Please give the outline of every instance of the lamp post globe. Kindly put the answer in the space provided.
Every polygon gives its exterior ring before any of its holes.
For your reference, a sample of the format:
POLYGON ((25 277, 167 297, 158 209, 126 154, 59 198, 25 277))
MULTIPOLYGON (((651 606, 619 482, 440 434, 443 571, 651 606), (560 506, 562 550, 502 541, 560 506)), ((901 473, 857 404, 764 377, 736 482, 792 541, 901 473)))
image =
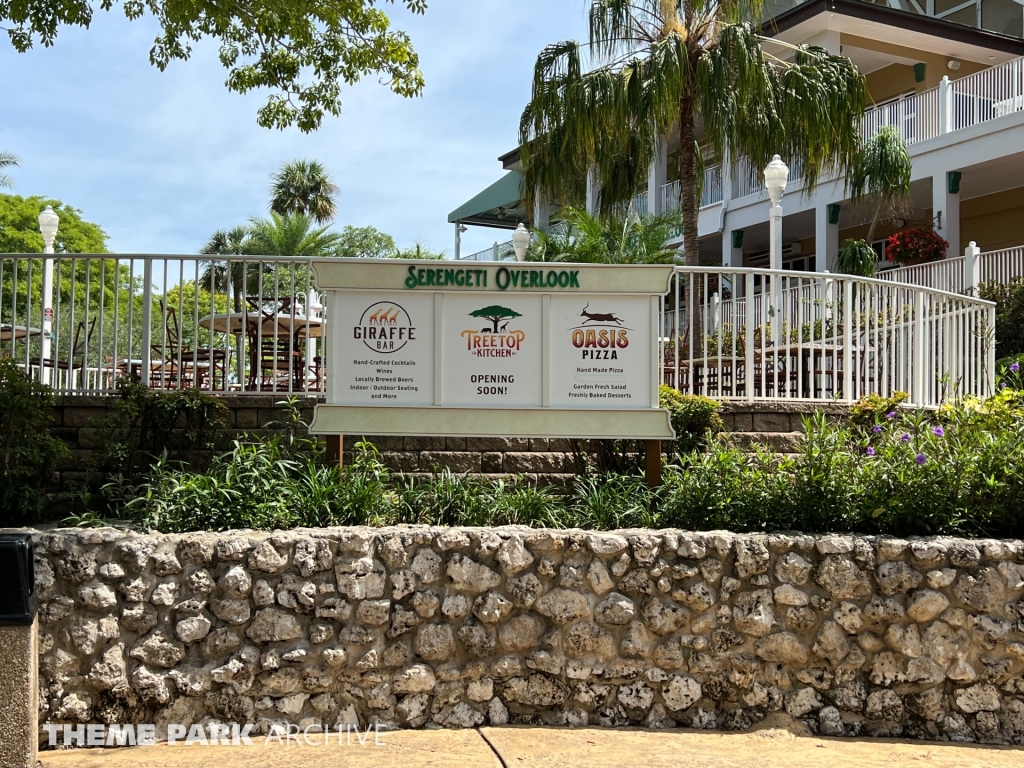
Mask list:
POLYGON ((53 246, 57 232, 60 219, 58 215, 53 211, 52 206, 47 205, 41 213, 38 218, 39 229, 44 241, 44 253, 53 253, 53 246))
POLYGON ((777 153, 763 171, 766 186, 773 204, 778 205, 785 190, 788 182, 789 169, 787 165, 783 162, 777 153))
POLYGON ((512 241, 513 247, 517 261, 524 261, 530 243, 531 235, 521 221, 512 236, 512 241))

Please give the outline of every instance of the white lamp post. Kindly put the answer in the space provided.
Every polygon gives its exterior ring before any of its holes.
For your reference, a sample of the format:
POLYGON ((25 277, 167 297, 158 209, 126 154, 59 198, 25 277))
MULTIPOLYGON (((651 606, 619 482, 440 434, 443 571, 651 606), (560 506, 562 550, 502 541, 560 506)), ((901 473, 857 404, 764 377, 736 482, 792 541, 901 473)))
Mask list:
MULTIPOLYGON (((53 314, 53 258, 45 258, 42 285, 42 325, 41 348, 41 383, 50 384, 50 370, 45 363, 50 357, 53 314)), ((48 204, 38 218, 39 227, 44 243, 44 255, 54 254, 53 247, 59 224, 59 217, 48 204)))
MULTIPOLYGON (((782 219, 783 211, 781 202, 788 180, 789 169, 777 153, 764 170, 765 182, 771 202, 769 223, 770 233, 770 268, 774 270, 782 270, 782 219)), ((782 280, 775 276, 771 280, 773 286, 772 293, 772 336, 776 344, 781 343, 783 318, 780 312, 782 308, 782 280)))
POLYGON ((781 201, 787 185, 789 170, 785 163, 781 161, 780 156, 776 154, 764 170, 765 182, 771 202, 769 225, 770 225, 770 269, 782 269, 782 212, 781 201))
POLYGON ((525 261, 526 253, 530 243, 530 233, 521 221, 512 236, 512 241, 513 247, 517 261, 525 261))

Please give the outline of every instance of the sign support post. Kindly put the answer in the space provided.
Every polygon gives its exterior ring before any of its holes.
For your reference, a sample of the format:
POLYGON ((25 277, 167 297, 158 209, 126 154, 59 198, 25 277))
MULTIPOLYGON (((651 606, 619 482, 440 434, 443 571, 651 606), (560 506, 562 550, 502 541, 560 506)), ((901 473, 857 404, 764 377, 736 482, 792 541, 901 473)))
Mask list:
POLYGON ((662 483, 661 445, 661 441, 657 440, 647 440, 645 443, 645 477, 648 487, 653 488, 659 487, 662 483))
POLYGON ((326 434, 327 457, 330 464, 336 464, 340 470, 344 468, 343 457, 343 444, 344 436, 335 434, 326 434))

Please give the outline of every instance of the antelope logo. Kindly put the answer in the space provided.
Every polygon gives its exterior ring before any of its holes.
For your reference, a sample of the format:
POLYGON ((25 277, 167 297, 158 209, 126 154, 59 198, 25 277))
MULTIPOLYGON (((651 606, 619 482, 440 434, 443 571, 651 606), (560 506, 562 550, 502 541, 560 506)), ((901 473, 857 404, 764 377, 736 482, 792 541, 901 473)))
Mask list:
POLYGON ((581 312, 580 316, 587 318, 583 321, 583 325, 590 321, 599 322, 615 323, 621 325, 623 321, 613 313, 590 313, 586 311, 589 306, 589 302, 581 312))

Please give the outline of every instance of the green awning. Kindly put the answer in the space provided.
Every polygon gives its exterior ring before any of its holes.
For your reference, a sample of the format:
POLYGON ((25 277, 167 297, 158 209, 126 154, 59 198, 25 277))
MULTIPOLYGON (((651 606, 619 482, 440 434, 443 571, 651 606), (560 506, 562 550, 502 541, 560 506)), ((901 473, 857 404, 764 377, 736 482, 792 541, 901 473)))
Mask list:
POLYGON ((448 219, 450 223, 461 222, 465 224, 514 229, 520 221, 526 218, 525 211, 521 197, 522 174, 518 171, 511 171, 449 214, 448 219))

